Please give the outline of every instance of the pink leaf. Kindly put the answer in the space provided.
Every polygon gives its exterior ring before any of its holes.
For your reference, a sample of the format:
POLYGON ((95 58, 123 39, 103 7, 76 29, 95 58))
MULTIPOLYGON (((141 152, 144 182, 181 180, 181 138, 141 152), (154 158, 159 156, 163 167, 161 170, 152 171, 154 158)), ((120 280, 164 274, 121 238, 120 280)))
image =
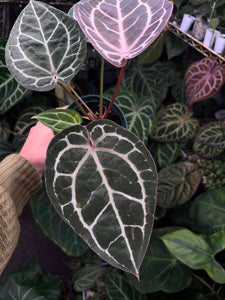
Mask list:
POLYGON ((116 67, 123 67, 128 59, 135 57, 145 50, 157 37, 162 31, 166 25, 172 13, 173 5, 171 1, 165 0, 88 0, 88 1, 77 3, 74 7, 74 14, 81 28, 88 39, 98 52, 108 61, 116 67))
POLYGON ((201 60, 192 64, 188 69, 185 74, 185 89, 187 105, 190 107, 196 102, 204 100, 214 96, 219 92, 225 81, 225 67, 221 64, 219 64, 215 58, 205 58, 201 60))

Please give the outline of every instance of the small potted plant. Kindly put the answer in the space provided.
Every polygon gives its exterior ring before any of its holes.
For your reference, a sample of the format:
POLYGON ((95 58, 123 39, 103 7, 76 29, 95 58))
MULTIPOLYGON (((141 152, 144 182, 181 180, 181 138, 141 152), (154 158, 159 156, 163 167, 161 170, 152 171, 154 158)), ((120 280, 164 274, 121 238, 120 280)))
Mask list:
POLYGON ((155 165, 151 155, 142 142, 132 133, 114 122, 107 119, 114 103, 127 62, 141 53, 155 40, 165 27, 171 15, 173 7, 172 2, 167 0, 151 1, 123 1, 117 0, 112 3, 104 0, 95 0, 81 1, 74 6, 74 18, 46 4, 37 1, 31 0, 17 19, 9 37, 6 49, 6 61, 9 69, 17 81, 26 88, 31 90, 44 91, 53 89, 57 84, 61 85, 74 100, 82 115, 70 110, 60 110, 47 112, 37 117, 58 133, 51 142, 48 149, 45 174, 47 191, 53 205, 64 221, 80 235, 98 255, 112 265, 133 274, 139 279, 139 269, 148 245, 152 229, 156 202, 157 174, 155 165), (91 110, 72 88, 68 82, 72 79, 81 68, 86 54, 86 37, 105 60, 121 69, 117 85, 109 106, 103 109, 103 97, 101 92, 99 103, 99 111, 91 110), (79 125, 85 119, 91 120, 86 125, 79 125))

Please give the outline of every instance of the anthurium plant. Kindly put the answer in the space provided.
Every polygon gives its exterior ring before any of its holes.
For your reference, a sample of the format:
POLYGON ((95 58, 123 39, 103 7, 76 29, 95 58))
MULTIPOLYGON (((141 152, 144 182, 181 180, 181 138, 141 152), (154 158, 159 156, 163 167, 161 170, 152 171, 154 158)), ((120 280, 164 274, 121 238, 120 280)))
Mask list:
POLYGON ((157 175, 155 164, 151 154, 137 136, 126 129, 107 119, 115 100, 127 62, 141 53, 154 41, 163 30, 171 16, 173 5, 170 0, 127 0, 95 0, 81 1, 73 6, 72 16, 54 8, 44 3, 31 0, 21 13, 15 23, 8 40, 6 48, 6 62, 9 70, 20 85, 29 90, 47 91, 55 88, 57 84, 61 85, 74 100, 81 112, 81 116, 76 112, 68 110, 49 111, 36 117, 58 133, 49 145, 46 162, 46 189, 53 205, 64 221, 74 229, 99 256, 112 265, 133 274, 139 279, 139 269, 146 251, 152 231, 156 203, 157 175), (101 95, 98 113, 87 107, 68 83, 82 67, 86 54, 86 40, 91 43, 101 56, 113 65, 121 69, 117 85, 109 106, 103 108, 101 95), (87 117, 91 122, 84 126, 80 123, 87 117))

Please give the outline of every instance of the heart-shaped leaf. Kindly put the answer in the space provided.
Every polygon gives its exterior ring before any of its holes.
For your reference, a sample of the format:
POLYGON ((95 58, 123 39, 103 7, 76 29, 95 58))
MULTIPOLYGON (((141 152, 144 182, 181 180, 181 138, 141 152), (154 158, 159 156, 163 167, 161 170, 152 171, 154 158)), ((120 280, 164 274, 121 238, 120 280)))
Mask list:
POLYGON ((195 199, 191 205, 189 212, 191 223, 192 229, 200 233, 207 234, 211 234, 215 232, 225 231, 225 187, 223 187, 218 189, 206 192, 200 195, 195 199))
POLYGON ((224 150, 223 148, 219 148, 203 144, 199 143, 196 141, 194 141, 193 148, 194 152, 196 152, 200 157, 208 159, 216 157, 220 155, 220 154, 224 152, 224 150))
POLYGON ((222 148, 225 149, 225 137, 223 133, 222 126, 222 122, 220 121, 216 121, 214 122, 210 122, 205 125, 201 127, 195 139, 195 141, 201 144, 210 145, 208 146, 216 147, 220 149, 222 148))
POLYGON ((148 148, 152 154, 157 166, 158 166, 159 169, 162 169, 175 162, 176 159, 178 158, 181 145, 180 143, 172 142, 165 143, 154 141, 151 140, 148 146, 148 148))
POLYGON ((74 287, 75 291, 80 292, 85 291, 93 287, 94 285, 101 273, 101 266, 95 265, 90 265, 88 266, 83 268, 79 270, 76 274, 75 280, 74 283, 74 287))
POLYGON ((157 119, 154 130, 151 134, 151 137, 156 140, 162 142, 183 141, 191 139, 195 136, 197 129, 199 125, 197 119, 193 118, 186 105, 178 103, 174 103, 176 104, 169 105, 162 110, 160 112, 157 119))
POLYGON ((3 65, 0 65, 0 115, 3 114, 7 111, 13 106, 19 102, 24 98, 27 93, 27 91, 25 88, 18 84, 18 82, 13 78, 8 69, 7 66, 3 65))
POLYGON ((125 0, 114 0, 113 2, 109 2, 102 0, 91 0, 80 3, 77 3, 74 7, 74 12, 77 20, 85 35, 97 51, 108 61, 117 67, 123 67, 128 59, 134 58, 146 49, 157 37, 162 31, 166 25, 172 13, 173 5, 171 1, 165 0, 160 0, 156 1, 152 0, 147 1, 139 0, 129 0, 129 3, 125 0))
POLYGON ((199 174, 195 164, 190 163, 186 162, 181 162, 169 166, 163 169, 159 172, 158 193, 158 198, 157 203, 160 207, 169 208, 182 204, 189 200, 196 191, 199 185, 201 178, 199 174))
POLYGON ((116 102, 122 110, 124 114, 128 124, 128 129, 134 133, 139 137, 142 142, 146 144, 148 139, 149 134, 152 130, 153 124, 155 121, 155 117, 156 113, 151 104, 152 100, 147 97, 143 97, 139 99, 136 94, 130 91, 122 91, 117 94, 116 102))
POLYGON ((100 257, 114 266, 135 274, 138 278, 139 268, 148 244, 152 228, 156 201, 156 194, 157 176, 154 162, 150 154, 138 138, 132 133, 111 121, 107 120, 99 120, 89 123, 86 127, 76 125, 66 129, 56 135, 51 142, 48 149, 46 163, 46 185, 49 196, 56 210, 61 216, 89 245, 100 257))
POLYGON ((33 118, 38 120, 48 127, 52 129, 55 132, 59 132, 63 130, 64 129, 76 124, 81 124, 83 120, 79 113, 71 109, 52 109, 54 110, 50 110, 46 111, 34 116, 33 118))
POLYGON ((35 219, 41 228, 44 233, 64 251, 68 255, 75 257, 81 256, 87 251, 88 247, 80 237, 68 226, 63 221, 56 212, 49 199, 45 189, 43 189, 33 197, 30 202, 32 213, 35 219))
POLYGON ((216 233, 208 237, 202 235, 198 235, 186 229, 182 229, 165 235, 161 238, 171 253, 178 259, 183 263, 193 269, 204 269, 213 280, 218 283, 225 284, 225 271, 221 265, 215 260, 214 255, 220 251, 225 248, 225 232, 216 233))
POLYGON ((42 91, 51 90, 56 86, 57 82, 62 83, 66 82, 73 78, 80 69, 86 56, 86 45, 85 38, 80 29, 76 21, 71 17, 59 10, 44 3, 31 0, 18 17, 11 31, 6 48, 6 60, 9 70, 20 84, 28 89, 42 91))
POLYGON ((185 88, 187 105, 191 107, 193 103, 207 99, 217 94, 220 90, 224 84, 225 80, 225 67, 221 64, 219 64, 215 58, 208 57, 194 63, 189 67, 185 74, 185 88))

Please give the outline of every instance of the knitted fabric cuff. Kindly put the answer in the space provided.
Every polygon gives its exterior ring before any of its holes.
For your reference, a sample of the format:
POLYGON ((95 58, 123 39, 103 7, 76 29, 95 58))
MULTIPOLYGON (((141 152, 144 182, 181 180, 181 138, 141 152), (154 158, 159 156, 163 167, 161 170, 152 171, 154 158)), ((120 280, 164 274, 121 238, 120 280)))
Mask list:
POLYGON ((6 191, 0 186, 0 274, 1 274, 9 260, 15 249, 18 241, 20 230, 20 225, 17 217, 17 213, 14 205, 11 199, 6 191))
POLYGON ((28 201, 30 197, 31 197, 41 188, 42 184, 41 178, 38 172, 32 164, 27 160, 23 157, 17 154, 13 154, 6 157, 0 164, 0 186, 3 187, 13 201, 18 217, 20 215, 24 207, 28 201))

